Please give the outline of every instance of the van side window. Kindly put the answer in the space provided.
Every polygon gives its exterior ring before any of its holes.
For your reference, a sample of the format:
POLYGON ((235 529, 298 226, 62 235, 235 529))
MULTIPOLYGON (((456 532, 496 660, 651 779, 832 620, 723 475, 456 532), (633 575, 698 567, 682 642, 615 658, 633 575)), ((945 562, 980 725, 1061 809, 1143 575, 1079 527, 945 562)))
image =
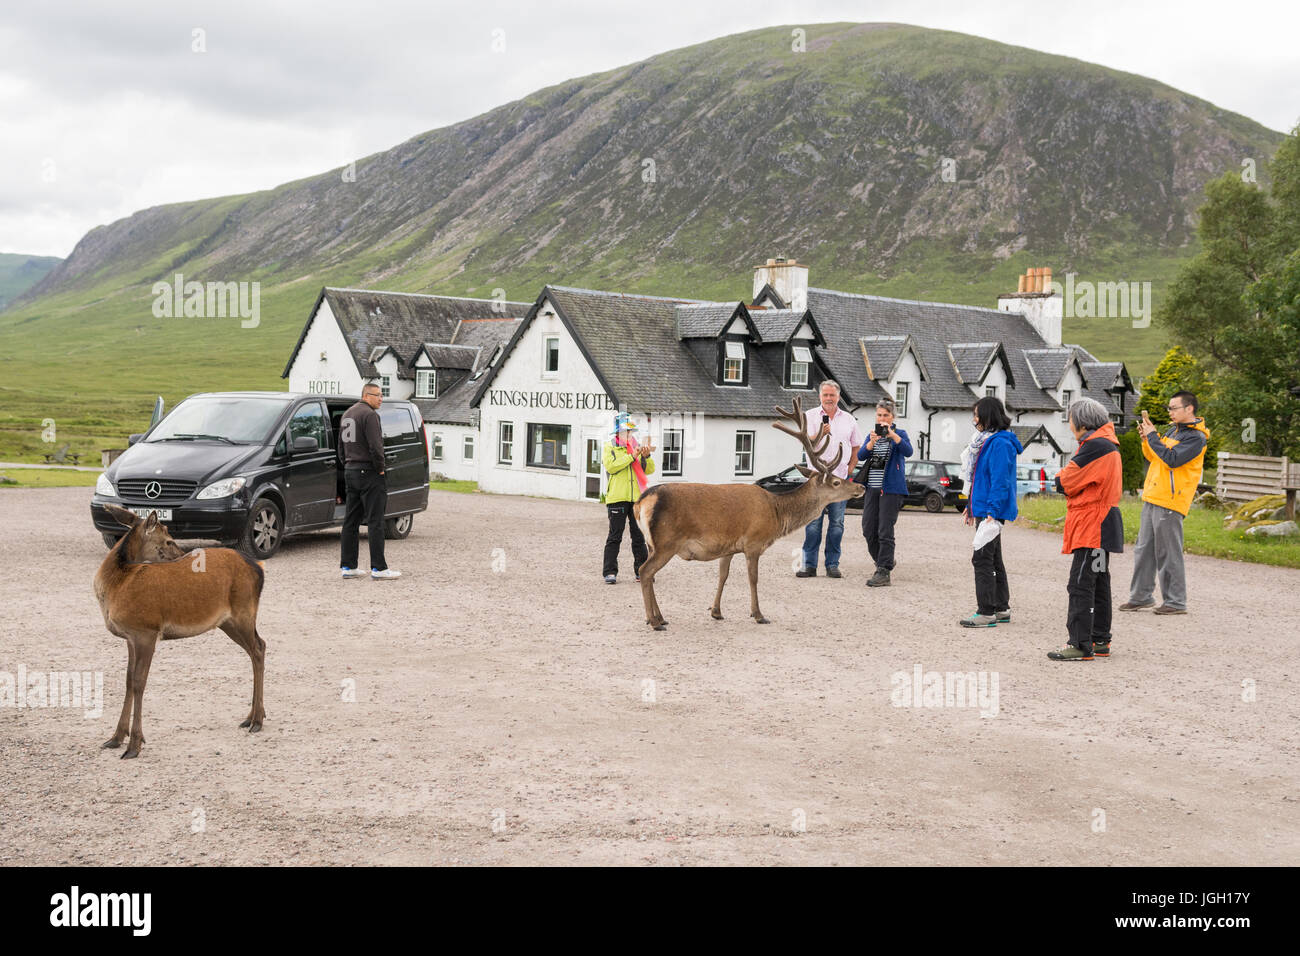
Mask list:
POLYGON ((389 405, 385 404, 379 410, 381 423, 382 437, 385 443, 407 444, 418 440, 418 428, 413 421, 409 406, 403 405, 389 405))
POLYGON ((292 417, 289 424, 289 438, 291 442, 300 437, 308 437, 315 438, 320 449, 329 449, 327 418, 322 405, 318 402, 312 402, 302 406, 292 417))

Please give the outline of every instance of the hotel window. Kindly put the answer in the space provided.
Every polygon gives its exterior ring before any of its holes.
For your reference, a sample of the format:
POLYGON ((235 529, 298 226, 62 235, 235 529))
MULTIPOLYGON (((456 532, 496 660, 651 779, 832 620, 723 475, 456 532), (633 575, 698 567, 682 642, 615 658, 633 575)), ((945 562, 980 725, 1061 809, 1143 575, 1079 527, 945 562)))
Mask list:
POLYGON ((465 435, 463 441, 463 461, 470 462, 474 461, 475 440, 473 435, 465 435))
POLYGON ((512 464, 513 448, 513 422, 499 422, 499 452, 498 459, 499 463, 512 464))
POLYGON ((548 376, 558 374, 559 368, 559 336, 547 336, 544 341, 544 356, 543 373, 548 376))
POLYGON ((550 468, 569 471, 569 450, 570 430, 569 426, 529 423, 528 428, 528 450, 527 465, 531 467, 550 468))
POLYGON ((743 383, 744 375, 745 348, 743 342, 735 341, 726 341, 725 346, 725 355, 723 369, 723 381, 729 383, 743 383))
POLYGON ((441 435, 434 432, 431 436, 431 459, 434 461, 442 461, 443 457, 443 451, 441 435))
POLYGON ((663 447, 661 453, 663 475, 668 476, 680 476, 682 472, 682 457, 684 430, 678 429, 668 429, 663 431, 663 447))
POLYGON ((905 382, 901 382, 896 385, 895 400, 895 414, 897 418, 903 418, 907 417, 908 411, 908 400, 910 387, 910 383, 905 382))
POLYGON ((381 395, 386 398, 390 396, 390 377, 386 375, 381 375, 380 378, 381 395))
POLYGON ((1062 407, 1061 421, 1068 422, 1068 413, 1069 407, 1073 399, 1073 393, 1069 390, 1062 390, 1062 397, 1061 401, 1062 407))
POLYGON ((789 380, 791 386, 807 386, 809 370, 812 360, 811 349, 806 346, 793 346, 789 380))
POLYGON ((753 463, 754 431, 737 431, 736 435, 735 448, 735 475, 753 475, 753 463))
POLYGON ((416 374, 416 387, 415 398, 436 398, 436 379, 434 369, 417 369, 416 374))

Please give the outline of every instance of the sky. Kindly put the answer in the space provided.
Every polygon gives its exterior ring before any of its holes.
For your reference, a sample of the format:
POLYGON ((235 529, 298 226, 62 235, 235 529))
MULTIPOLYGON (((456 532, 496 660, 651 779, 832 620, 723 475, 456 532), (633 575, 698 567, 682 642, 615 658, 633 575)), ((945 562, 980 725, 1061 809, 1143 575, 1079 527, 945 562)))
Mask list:
POLYGON ((967 33, 1148 76, 1284 132, 1300 121, 1300 3, 1268 0, 1229 4, 1199 0, 1164 4, 1133 0, 939 0, 884 2, 721 0, 549 0, 543 4, 497 0, 451 3, 397 0, 231 1, 216 3, 45 0, 3 5, 0 25, 0 252, 66 256, 87 231, 154 205, 265 189, 327 170, 396 145, 421 132, 459 122, 553 84, 638 61, 669 50, 772 25, 804 26, 811 41, 819 22, 900 22, 967 33))

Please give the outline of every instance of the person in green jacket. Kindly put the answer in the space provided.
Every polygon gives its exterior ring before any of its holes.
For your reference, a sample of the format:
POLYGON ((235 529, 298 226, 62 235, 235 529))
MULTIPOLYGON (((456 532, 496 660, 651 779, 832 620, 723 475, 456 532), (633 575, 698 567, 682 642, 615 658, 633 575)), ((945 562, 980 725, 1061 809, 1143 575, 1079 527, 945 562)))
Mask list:
POLYGON ((639 582, 639 570, 646 560, 648 553, 643 534, 634 519, 630 520, 633 504, 646 488, 646 476, 655 472, 655 463, 651 456, 654 449, 652 444, 640 445, 633 436, 636 426, 626 415, 620 414, 616 418, 612 440, 603 445, 603 467, 609 477, 605 499, 609 522, 609 531, 604 549, 603 568, 604 581, 608 584, 616 583, 618 570, 617 557, 621 544, 625 525, 629 524, 635 576, 639 582))

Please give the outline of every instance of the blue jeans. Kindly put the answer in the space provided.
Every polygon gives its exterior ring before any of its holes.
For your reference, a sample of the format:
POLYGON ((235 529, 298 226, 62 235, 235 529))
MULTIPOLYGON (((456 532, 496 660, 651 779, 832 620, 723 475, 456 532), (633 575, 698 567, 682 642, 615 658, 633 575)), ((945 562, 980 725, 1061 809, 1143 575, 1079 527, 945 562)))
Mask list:
POLYGON ((826 534, 825 556, 827 568, 837 568, 840 560, 842 539, 847 501, 840 501, 829 504, 813 521, 806 525, 803 549, 803 562, 805 568, 816 568, 818 563, 818 550, 821 543, 823 517, 830 519, 826 534))

